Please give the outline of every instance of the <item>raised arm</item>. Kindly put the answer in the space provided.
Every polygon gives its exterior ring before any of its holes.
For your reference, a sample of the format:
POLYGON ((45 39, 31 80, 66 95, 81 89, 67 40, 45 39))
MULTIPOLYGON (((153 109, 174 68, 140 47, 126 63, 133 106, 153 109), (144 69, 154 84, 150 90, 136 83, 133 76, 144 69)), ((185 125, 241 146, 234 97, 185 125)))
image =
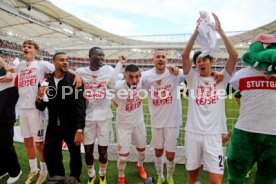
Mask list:
POLYGON ((116 66, 108 81, 107 87, 111 89, 112 88, 114 88, 116 82, 119 75, 120 71, 122 68, 122 67, 126 61, 126 57, 124 55, 120 55, 119 57, 119 61, 116 66))
POLYGON ((182 57, 182 61, 183 71, 184 75, 187 75, 189 72, 192 66, 192 62, 190 60, 190 53, 193 47, 195 41, 198 34, 198 32, 196 28, 195 30, 188 42, 186 46, 183 50, 182 57))
POLYGON ((215 22, 216 30, 219 34, 220 35, 222 40, 223 40, 224 44, 229 56, 228 60, 225 66, 225 70, 226 70, 228 74, 232 75, 233 71, 234 72, 238 56, 238 54, 236 50, 231 42, 225 34, 222 28, 219 20, 217 15, 213 13, 211 14, 213 15, 215 22))

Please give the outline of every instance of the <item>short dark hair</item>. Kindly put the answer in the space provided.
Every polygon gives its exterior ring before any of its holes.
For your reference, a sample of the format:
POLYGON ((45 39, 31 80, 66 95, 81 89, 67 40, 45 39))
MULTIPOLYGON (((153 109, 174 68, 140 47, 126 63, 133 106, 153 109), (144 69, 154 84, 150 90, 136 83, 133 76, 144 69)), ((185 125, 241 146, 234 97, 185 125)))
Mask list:
MULTIPOLYGON (((196 62, 198 57, 202 52, 200 51, 198 51, 194 53, 193 58, 193 62, 196 66, 196 62)), ((209 55, 205 55, 207 56, 204 56, 204 58, 208 58, 210 61, 214 58, 213 57, 209 55)))
POLYGON ((53 56, 53 62, 55 60, 57 55, 64 54, 66 55, 66 52, 60 51, 61 52, 56 52, 53 56))
POLYGON ((137 66, 133 64, 130 64, 126 66, 125 71, 126 72, 135 72, 139 71, 139 70, 138 66, 137 66))
POLYGON ((89 51, 89 56, 93 53, 98 49, 103 49, 99 47, 92 47, 89 51))

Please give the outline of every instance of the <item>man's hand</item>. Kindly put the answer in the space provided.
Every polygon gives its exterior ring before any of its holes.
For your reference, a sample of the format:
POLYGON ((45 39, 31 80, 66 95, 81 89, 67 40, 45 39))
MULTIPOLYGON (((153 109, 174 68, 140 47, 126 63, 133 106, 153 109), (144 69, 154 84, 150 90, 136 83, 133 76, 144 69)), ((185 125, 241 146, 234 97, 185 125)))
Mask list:
POLYGON ((4 83, 11 82, 13 80, 13 76, 11 72, 7 72, 6 76, 4 78, 0 79, 0 83, 4 83))
POLYGON ((227 143, 230 139, 231 137, 231 132, 227 133, 224 137, 223 135, 222 142, 223 144, 227 143))
POLYGON ((76 73, 74 78, 73 87, 75 85, 76 90, 77 89, 81 87, 82 85, 82 81, 80 75, 77 73, 76 73))
POLYGON ((75 142, 76 146, 79 146, 83 140, 83 133, 81 132, 76 132, 75 135, 74 140, 74 144, 75 142))
POLYGON ((215 21, 215 28, 217 32, 221 32, 222 30, 222 28, 219 20, 217 15, 213 13, 212 14, 212 15, 215 21))
POLYGON ((48 86, 43 86, 39 87, 39 88, 37 92, 37 97, 41 99, 42 99, 48 88, 48 86))
POLYGON ((4 83, 11 82, 13 79, 5 77, 1 79, 0 78, 0 83, 4 83))
POLYGON ((213 72, 212 71, 212 76, 214 76, 214 78, 217 84, 221 82, 222 80, 223 82, 224 77, 225 76, 221 73, 217 71, 213 72))
POLYGON ((44 95, 45 95, 46 92, 48 88, 48 86, 42 86, 40 87, 39 88, 37 92, 36 99, 36 101, 39 103, 41 103, 42 100, 44 95))
POLYGON ((126 57, 124 55, 120 55, 118 59, 120 60, 118 61, 122 64, 125 64, 126 62, 126 57))
POLYGON ((179 73, 179 68, 174 65, 170 65, 169 67, 168 65, 168 68, 171 74, 176 75, 176 77, 179 73))

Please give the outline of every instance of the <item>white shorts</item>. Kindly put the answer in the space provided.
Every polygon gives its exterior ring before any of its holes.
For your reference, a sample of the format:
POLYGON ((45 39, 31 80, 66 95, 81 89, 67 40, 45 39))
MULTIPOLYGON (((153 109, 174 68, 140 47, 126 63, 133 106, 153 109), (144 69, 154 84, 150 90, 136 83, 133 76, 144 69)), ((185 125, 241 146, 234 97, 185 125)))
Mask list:
POLYGON ((223 174, 224 172, 224 155, 222 143, 222 138, 221 134, 214 134, 210 135, 200 134, 189 132, 186 131, 185 136, 185 150, 186 168, 188 171, 198 169, 201 165, 203 160, 203 169, 216 174, 223 174))
POLYGON ((142 123, 137 126, 133 128, 130 128, 123 125, 119 125, 117 124, 116 128, 116 132, 118 147, 118 153, 121 154, 129 153, 131 144, 139 148, 145 148, 146 146, 146 138, 145 125, 146 124, 142 123))
POLYGON ((110 117, 110 119, 103 121, 99 121, 85 122, 84 135, 84 137, 83 144, 86 145, 94 144, 96 139, 97 139, 97 141, 98 145, 103 146, 108 146, 108 145, 110 142, 111 136, 112 120, 110 117))
POLYGON ((20 126, 22 137, 27 138, 33 137, 31 138, 33 138, 35 142, 40 142, 44 141, 45 137, 45 114, 44 110, 43 112, 38 110, 34 108, 26 109, 21 108, 19 112, 19 118, 20 126))
POLYGON ((152 135, 151 146, 152 144, 154 148, 159 149, 165 149, 165 151, 172 152, 176 152, 177 147, 177 143, 179 134, 180 127, 167 127, 165 128, 152 128, 152 135))

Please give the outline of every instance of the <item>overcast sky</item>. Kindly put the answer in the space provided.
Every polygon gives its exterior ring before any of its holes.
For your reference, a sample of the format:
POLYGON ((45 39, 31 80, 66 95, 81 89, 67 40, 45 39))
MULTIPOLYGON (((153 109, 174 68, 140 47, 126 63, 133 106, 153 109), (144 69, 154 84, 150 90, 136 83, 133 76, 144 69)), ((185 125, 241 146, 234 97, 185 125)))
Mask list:
POLYGON ((70 13, 100 28, 112 33, 124 36, 137 35, 177 34, 190 33, 194 30, 196 21, 199 16, 199 10, 205 10, 209 12, 213 12, 217 14, 225 31, 241 31, 253 29, 276 20, 276 0, 191 0, 50 0, 52 3, 70 13))

